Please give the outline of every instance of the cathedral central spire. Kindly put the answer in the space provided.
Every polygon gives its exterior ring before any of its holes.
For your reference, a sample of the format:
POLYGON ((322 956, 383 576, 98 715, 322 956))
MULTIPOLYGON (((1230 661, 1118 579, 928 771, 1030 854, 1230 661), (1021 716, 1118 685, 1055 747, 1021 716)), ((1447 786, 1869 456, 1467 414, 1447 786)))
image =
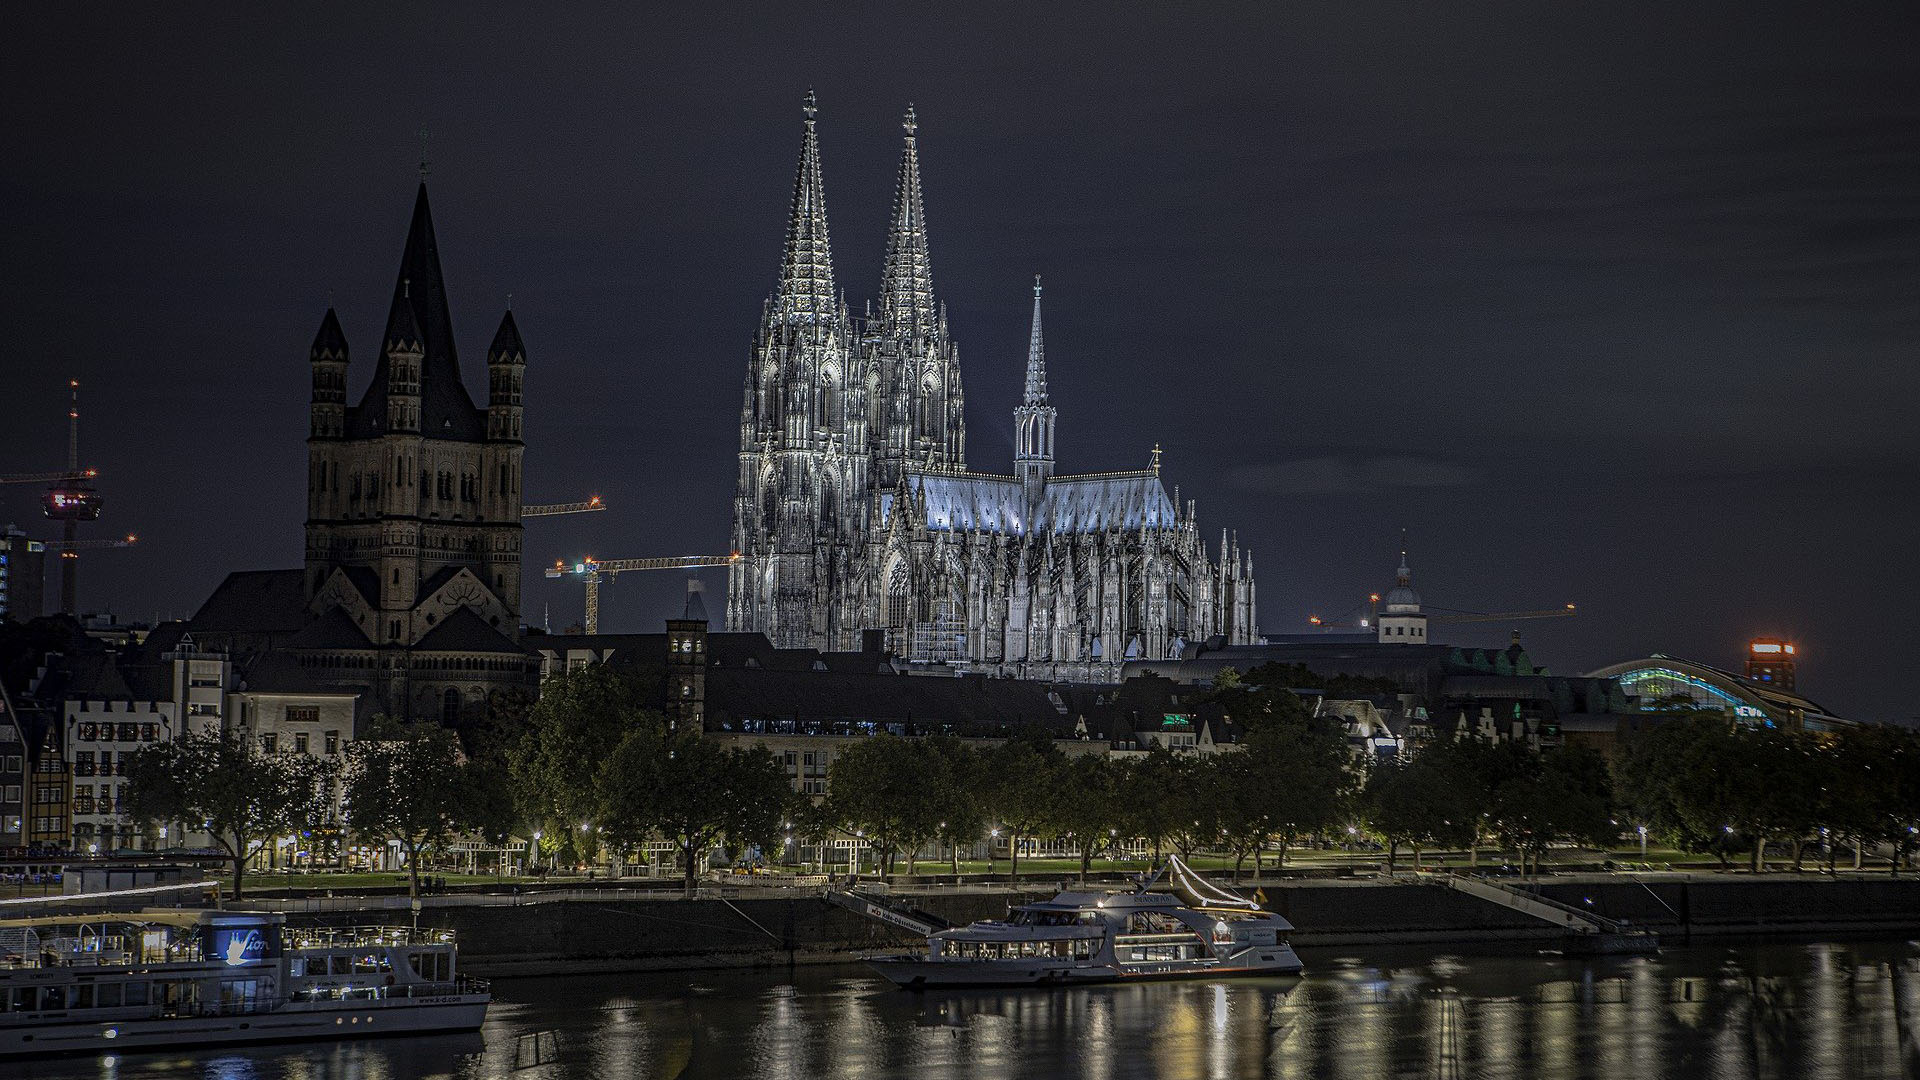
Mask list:
POLYGON ((910 103, 903 118, 904 146, 897 179, 893 211, 885 256, 880 304, 881 318, 888 331, 906 334, 929 333, 934 329, 936 316, 931 279, 929 246, 917 153, 917 117, 910 103))
POLYGON ((1041 313, 1041 277, 1036 273, 1033 288, 1033 310, 1029 349, 1022 402, 1015 410, 1016 441, 1015 470, 1022 482, 1030 514, 1052 474, 1055 456, 1054 430, 1056 411, 1048 402, 1047 397, 1041 313))
POLYGON ((1033 289, 1033 305, 1029 351, 1026 368, 1023 404, 1030 406, 1043 406, 1047 404, 1046 380, 1042 326, 1041 298, 1042 294, 1041 276, 1035 273, 1033 289))
POLYGON ((837 316, 837 298, 834 283, 816 124, 817 102, 811 89, 805 98, 803 147, 797 171, 789 225, 780 274, 771 306, 775 321, 789 324, 832 323, 837 316))

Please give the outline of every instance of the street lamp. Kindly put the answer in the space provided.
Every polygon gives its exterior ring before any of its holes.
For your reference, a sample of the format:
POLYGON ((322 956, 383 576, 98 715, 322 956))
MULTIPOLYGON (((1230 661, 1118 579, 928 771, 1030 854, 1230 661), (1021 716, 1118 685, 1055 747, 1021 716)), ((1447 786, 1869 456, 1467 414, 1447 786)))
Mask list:
POLYGON ((996 842, 1000 835, 1000 830, 996 827, 990 829, 989 846, 989 875, 995 873, 996 842))
POLYGON ((1639 836, 1641 860, 1645 862, 1648 856, 1647 843, 1648 833, 1648 829, 1646 825, 1639 825, 1637 831, 1639 836))

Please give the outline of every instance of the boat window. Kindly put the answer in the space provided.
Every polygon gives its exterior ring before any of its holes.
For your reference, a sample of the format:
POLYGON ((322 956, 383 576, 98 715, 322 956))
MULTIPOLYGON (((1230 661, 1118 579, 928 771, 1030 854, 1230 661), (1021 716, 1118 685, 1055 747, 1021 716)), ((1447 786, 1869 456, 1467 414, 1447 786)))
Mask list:
POLYGON ((95 987, 96 1005, 103 1008, 117 1007, 121 1005, 122 990, 120 984, 115 983, 99 984, 95 987))
POLYGON ((149 984, 144 982, 133 982, 124 985, 124 1004, 131 1006, 138 1005, 145 1005, 149 1003, 149 984))
POLYGON ((345 975, 351 973, 351 957, 336 954, 331 956, 331 973, 335 975, 345 975))
POLYGON ((434 954, 434 980, 445 983, 451 979, 452 955, 448 952, 442 951, 434 954))
POLYGON ((1135 912, 1129 916, 1126 928, 1127 933, 1142 934, 1190 933, 1191 929, 1177 918, 1161 912, 1135 912))
POLYGON ((407 955, 408 965, 415 976, 424 978, 429 976, 424 966, 429 958, 424 954, 410 951, 407 955))

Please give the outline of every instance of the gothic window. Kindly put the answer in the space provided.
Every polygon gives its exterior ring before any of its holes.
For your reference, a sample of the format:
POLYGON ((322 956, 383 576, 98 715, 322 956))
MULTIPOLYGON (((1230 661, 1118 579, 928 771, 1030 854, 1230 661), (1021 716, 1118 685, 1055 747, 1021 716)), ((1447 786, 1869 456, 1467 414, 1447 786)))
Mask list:
POLYGON ((905 629, 909 620, 910 602, 907 572, 904 567, 896 566, 892 573, 888 588, 887 626, 891 629, 905 629))
POLYGON ((442 723, 449 726, 457 725, 460 717, 461 700, 459 691, 454 688, 449 688, 444 692, 442 723))
POLYGON ((838 374, 830 369, 823 372, 819 395, 820 409, 819 425, 823 427, 835 427, 840 404, 837 390, 838 374))

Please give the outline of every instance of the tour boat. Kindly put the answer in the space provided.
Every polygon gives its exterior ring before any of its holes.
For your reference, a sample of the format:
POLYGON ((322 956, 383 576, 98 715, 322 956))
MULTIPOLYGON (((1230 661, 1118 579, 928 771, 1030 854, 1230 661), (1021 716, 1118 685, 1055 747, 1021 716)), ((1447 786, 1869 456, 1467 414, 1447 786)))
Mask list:
POLYGON ((279 914, 167 909, 92 915, 64 915, 0 920, 0 1055, 94 1052, 478 1030, 491 997, 485 983, 458 974, 452 932, 398 927, 287 927, 279 914))
POLYGON ((987 920, 929 934, 925 954, 874 957, 867 961, 895 984, 908 988, 1073 984, 1151 979, 1298 974, 1304 967, 1288 941, 1292 923, 1200 878, 1174 856, 1159 873, 1130 892, 1062 892, 1047 901, 1015 906, 1006 920, 987 920), (1179 896, 1151 890, 1152 885, 1168 873, 1179 896))

